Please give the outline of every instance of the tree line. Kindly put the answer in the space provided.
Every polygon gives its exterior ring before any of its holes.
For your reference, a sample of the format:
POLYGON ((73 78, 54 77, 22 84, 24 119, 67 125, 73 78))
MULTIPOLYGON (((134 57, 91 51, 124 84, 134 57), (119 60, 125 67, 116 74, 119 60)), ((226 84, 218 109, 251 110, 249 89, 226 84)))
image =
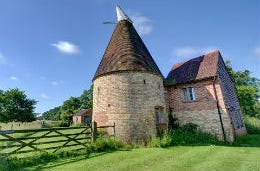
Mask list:
POLYGON ((64 101, 62 105, 49 110, 43 113, 41 119, 50 120, 60 120, 62 121, 61 125, 65 126, 69 125, 72 120, 72 116, 76 113, 83 109, 87 109, 92 108, 93 104, 93 85, 88 89, 90 90, 84 90, 80 96, 78 97, 70 97, 68 100, 64 101))

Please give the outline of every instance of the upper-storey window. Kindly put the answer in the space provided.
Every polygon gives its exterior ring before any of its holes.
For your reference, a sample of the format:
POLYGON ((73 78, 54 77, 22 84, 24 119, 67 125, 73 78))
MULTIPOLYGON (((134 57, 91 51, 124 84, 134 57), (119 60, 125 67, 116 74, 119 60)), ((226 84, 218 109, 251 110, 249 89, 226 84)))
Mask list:
POLYGON ((182 89, 183 95, 183 101, 186 102, 197 100, 196 99, 194 91, 194 87, 186 87, 188 88, 184 88, 182 89))

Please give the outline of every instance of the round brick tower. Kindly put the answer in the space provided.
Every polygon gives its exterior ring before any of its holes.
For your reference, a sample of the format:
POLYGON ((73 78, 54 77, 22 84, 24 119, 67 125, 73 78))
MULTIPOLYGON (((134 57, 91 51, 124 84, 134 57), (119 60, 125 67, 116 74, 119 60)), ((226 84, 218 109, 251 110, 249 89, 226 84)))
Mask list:
POLYGON ((163 77, 158 67, 138 34, 133 26, 132 22, 126 14, 118 7, 116 7, 117 12, 118 22, 106 50, 95 74, 93 80, 93 121, 97 122, 97 125, 110 125, 115 123, 115 128, 116 137, 126 142, 140 142, 148 140, 152 136, 156 136, 156 126, 163 126, 167 127, 167 118, 164 94, 163 77))

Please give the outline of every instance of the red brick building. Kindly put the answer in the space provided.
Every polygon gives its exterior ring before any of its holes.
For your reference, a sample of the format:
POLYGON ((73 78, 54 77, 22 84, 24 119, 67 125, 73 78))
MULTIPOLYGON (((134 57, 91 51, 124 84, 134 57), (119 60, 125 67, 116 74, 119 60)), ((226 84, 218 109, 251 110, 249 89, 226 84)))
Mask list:
MULTIPOLYGON (((142 142, 147 140, 156 135, 158 126, 167 129, 168 119, 167 115, 168 111, 173 111, 172 115, 176 115, 181 124, 188 123, 193 123, 199 125, 202 130, 216 135, 219 139, 234 140, 235 136, 246 132, 234 86, 219 51, 216 51, 173 66, 165 80, 161 72, 147 48, 135 29, 131 20, 119 7, 116 7, 118 21, 104 54, 93 78, 93 120, 99 125, 110 125, 115 123, 116 127, 115 129, 117 137, 126 142, 142 142)), ((75 115, 81 123, 81 118, 75 115)))
POLYGON ((73 115, 73 124, 90 124, 92 121, 92 109, 84 109, 82 110, 77 113, 73 115))
POLYGON ((215 134, 221 139, 225 139, 231 141, 233 141, 236 135, 246 133, 245 127, 241 113, 234 85, 229 75, 224 62, 219 51, 214 51, 214 52, 174 65, 165 80, 165 88, 167 92, 166 99, 168 108, 173 110, 172 114, 177 116, 181 124, 188 123, 193 123, 199 125, 202 130, 208 132, 215 134))

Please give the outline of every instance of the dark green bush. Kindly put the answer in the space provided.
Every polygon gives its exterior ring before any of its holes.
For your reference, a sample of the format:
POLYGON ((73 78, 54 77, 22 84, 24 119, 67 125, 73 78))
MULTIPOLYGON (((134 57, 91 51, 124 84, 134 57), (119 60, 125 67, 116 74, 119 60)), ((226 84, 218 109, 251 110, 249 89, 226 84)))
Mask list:
POLYGON ((228 144, 221 141, 219 141, 216 136, 213 135, 209 133, 202 132, 196 124, 188 123, 186 124, 181 126, 175 129, 168 132, 168 134, 162 136, 157 138, 153 137, 147 146, 152 147, 167 147, 177 145, 207 145, 211 144, 218 145, 228 144))
POLYGON ((95 142, 94 144, 93 142, 93 149, 94 151, 92 152, 98 152, 113 151, 121 148, 125 146, 124 145, 121 141, 112 139, 110 138, 98 138, 95 142))

